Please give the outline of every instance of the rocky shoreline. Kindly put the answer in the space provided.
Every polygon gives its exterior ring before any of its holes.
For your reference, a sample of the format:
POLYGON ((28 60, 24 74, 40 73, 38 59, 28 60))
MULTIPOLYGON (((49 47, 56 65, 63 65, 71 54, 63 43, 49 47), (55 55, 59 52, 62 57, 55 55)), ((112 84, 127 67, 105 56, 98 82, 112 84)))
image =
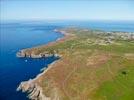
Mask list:
MULTIPOLYGON (((84 87, 86 88, 87 86, 92 89, 93 89, 99 86, 97 82, 97 85, 96 82, 100 81, 100 85, 102 81, 110 80, 112 76, 113 78, 113 74, 109 77, 105 79, 102 75, 101 78, 96 77, 92 78, 88 77, 83 82, 83 76, 84 74, 86 78, 88 72, 88 75, 89 76, 96 76, 96 70, 92 70, 95 72, 91 74, 89 72, 93 69, 100 68, 100 65, 102 68, 104 63, 105 65, 109 60, 109 59, 113 61, 112 57, 116 57, 114 55, 114 53, 119 60, 121 56, 115 53, 121 52, 117 49, 122 48, 126 50, 125 45, 129 40, 130 42, 134 39, 134 35, 127 33, 111 32, 101 33, 100 31, 93 36, 89 33, 85 30, 76 30, 76 32, 83 32, 80 34, 75 34, 71 34, 70 30, 54 30, 55 32, 59 32, 64 35, 64 37, 56 40, 56 41, 48 43, 49 44, 39 47, 31 48, 20 50, 16 55, 17 57, 21 57, 38 58, 49 57, 54 56, 64 58, 57 61, 59 62, 56 61, 49 65, 50 66, 46 69, 44 68, 43 72, 39 74, 36 78, 28 80, 28 81, 21 82, 16 91, 20 91, 28 93, 28 98, 32 100, 64 100, 60 98, 67 98, 76 99, 76 98, 72 96, 74 92, 70 91, 73 90, 71 87, 69 91, 65 90, 70 86, 74 86, 75 81, 76 82, 80 82, 79 86, 77 88, 82 84, 86 84, 84 87), (60 43, 62 42, 66 42, 62 44, 65 45, 63 46, 68 45, 70 46, 64 50, 63 50, 55 43, 60 43), (76 43, 64 40, 69 40, 72 36, 76 43), (91 47, 92 45, 96 45, 101 48, 91 47), (110 51, 109 49, 105 49, 106 45, 110 47, 110 51), (109 53, 108 55, 112 54, 111 55, 110 57, 105 54, 105 53, 109 53), (116 47, 117 52, 114 51, 114 47, 116 47), (85 37, 80 37, 82 33, 85 37), (121 46, 117 44, 119 43, 125 46, 121 46), (78 75, 77 78, 79 79, 75 80, 76 76, 76 75, 78 75), (102 34, 102 36, 98 37, 99 34, 102 34), (89 82, 93 80, 93 84, 89 82), (95 85, 96 86, 92 88, 92 84, 93 86, 95 85), (80 49, 77 49, 78 45, 80 49), (91 56, 90 53, 94 53, 91 56), (80 62, 84 60, 84 63, 80 62), (82 74, 78 73, 82 71, 82 74), (65 83, 68 81, 69 84, 65 83), (89 47, 90 48, 85 48, 85 47, 89 47), (81 66, 85 66, 86 67, 81 67, 81 66), (122 43, 122 41, 124 42, 126 43, 122 43), (89 79, 90 81, 86 81, 89 79), (75 36, 76 35, 76 38, 74 38, 75 36), (79 41, 76 40, 79 39, 79 41), (94 38, 96 39, 91 39, 94 38), (56 46, 58 47, 53 47, 56 46), (58 52, 55 51, 57 50, 58 52), (102 51, 104 50, 105 52, 102 51)), ((125 56, 132 60, 133 54, 128 54, 125 56)), ((107 74, 107 69, 103 71, 107 74)), ((76 92, 75 96, 80 96, 76 92)), ((114 65, 113 63, 112 67, 115 68, 114 65)), ((72 33, 75 32, 72 29, 72 33)), ((87 93, 90 90, 86 90, 87 93)), ((78 100, 84 100, 82 99, 84 98, 80 99, 78 100)), ((131 49, 131 45, 129 48, 131 49)), ((118 68, 117 71, 119 70, 118 68)))
MULTIPOLYGON (((28 94, 28 98, 31 100, 51 100, 51 98, 46 96, 45 95, 43 92, 42 87, 39 86, 38 83, 39 78, 43 76, 41 75, 43 75, 49 70, 50 70, 57 61, 56 61, 52 63, 51 63, 47 69, 46 69, 41 73, 36 76, 36 78, 32 79, 27 80, 29 81, 24 81, 20 83, 20 84, 16 90, 16 91, 20 91, 25 92, 28 94)), ((55 99, 53 100, 57 100, 59 99, 55 99)))
MULTIPOLYGON (((37 75, 34 79, 30 79, 27 81, 22 81, 16 90, 16 91, 20 91, 25 92, 28 94, 28 98, 31 100, 51 100, 51 98, 46 96, 45 95, 43 92, 42 88, 38 83, 39 79, 49 70, 50 70, 57 61, 58 60, 55 61, 49 65, 50 66, 46 69, 43 69, 43 72, 37 75)), ((23 57, 27 57, 25 56, 20 56, 23 57)), ((57 100, 59 99, 55 99, 53 100, 57 100)), ((47 55, 50 56, 52 55, 47 55)), ((32 57, 31 55, 30 57, 32 57)))
MULTIPOLYGON (((28 80, 28 81, 21 82, 17 89, 17 91, 20 91, 28 93, 28 98, 32 100, 59 100, 60 96, 56 90, 54 86, 50 87, 52 91, 51 92, 53 95, 53 97, 45 96, 47 95, 43 92, 43 88, 44 87, 40 86, 39 81, 45 77, 43 76, 45 76, 51 71, 47 71, 54 68, 57 68, 52 65, 60 62, 58 59, 58 62, 56 61, 51 64, 50 64, 48 68, 43 70, 43 72, 38 75, 37 76, 36 78, 28 80)), ((71 31, 62 30, 58 30, 56 29, 53 31, 58 32, 64 35, 64 37, 62 38, 60 38, 53 42, 48 43, 48 44, 40 47, 43 48, 43 51, 40 51, 39 47, 25 49, 21 50, 18 52, 17 52, 16 56, 21 58, 22 57, 34 58, 37 59, 35 58, 52 57, 52 56, 59 57, 64 57, 64 54, 63 56, 61 55, 63 54, 59 55, 59 53, 54 50, 56 49, 53 49, 53 52, 48 52, 46 48, 53 46, 59 43, 64 42, 72 37, 73 37, 74 39, 75 35, 70 33, 69 35, 69 32, 71 31), (36 50, 38 51, 39 49, 39 51, 37 54, 36 50)), ((110 33, 106 33, 106 35, 104 35, 104 37, 103 41, 100 41, 100 40, 96 42, 95 40, 95 43, 100 45, 101 42, 101 46, 103 44, 109 44, 113 43, 113 41, 119 38, 120 39, 121 37, 121 40, 130 40, 134 39, 134 35, 121 33, 120 34, 116 33, 112 33, 114 32, 110 33)), ((65 70, 62 65, 62 67, 60 67, 61 70, 58 70, 58 71, 62 73, 62 71, 66 71, 65 70), (63 67, 63 70, 62 69, 63 67)), ((62 74, 58 76, 60 77, 59 79, 61 80, 62 78, 59 76, 62 76, 62 74)), ((87 44, 89 42, 85 40, 84 40, 82 41, 86 41, 87 44)), ((100 32, 99 34, 101 34, 100 32)), ((57 66, 59 67, 59 65, 57 66)), ((65 64, 64 66, 66 66, 65 64)), ((57 70, 55 71, 57 72, 57 70)))
MULTIPOLYGON (((41 73, 37 75, 37 77, 33 79, 29 79, 28 81, 24 81, 20 83, 20 84, 16 90, 16 91, 20 91, 28 93, 28 98, 31 100, 53 100, 49 97, 45 96, 44 92, 43 94, 42 86, 41 88, 38 84, 38 81, 42 75, 44 75, 47 71, 53 67, 53 64, 57 63, 56 62, 56 61, 52 63, 51 63, 47 69, 46 69, 41 73)), ((36 58, 34 59, 38 58, 49 57, 55 56, 56 57, 62 57, 56 53, 50 54, 52 53, 46 53, 48 52, 44 53, 41 53, 37 55, 33 53, 29 53, 28 54, 27 49, 23 49, 16 53, 16 56, 20 58, 28 57, 29 58, 36 58)), ((62 42, 70 37, 71 36, 64 31, 55 30, 53 31, 58 32, 64 35, 64 37, 56 40, 55 42, 50 42, 49 44, 45 45, 46 47, 52 44, 55 44, 57 42, 62 42)), ((54 100, 59 100, 59 97, 56 96, 54 100)))
POLYGON ((21 83, 17 89, 17 91, 23 90, 21 91, 23 92, 27 92, 28 94, 28 98, 34 100, 32 99, 37 100, 43 100, 43 98, 46 100, 47 100, 47 96, 46 98, 42 93, 42 90, 40 86, 35 83, 33 79, 32 81, 30 78, 30 80, 23 82, 21 82, 21 83))
MULTIPOLYGON (((59 56, 56 51, 53 51, 53 53, 47 52, 47 51, 42 53, 36 54, 35 54, 34 50, 33 52, 29 52, 29 50, 33 51, 30 49, 34 49, 35 48, 31 48, 29 49, 28 47, 27 49, 23 49, 18 51, 16 54, 17 57, 20 58, 26 57, 31 58, 40 58, 49 57, 56 56, 54 57, 59 57, 59 56)), ((60 38, 59 37, 56 41, 48 43, 49 44, 44 45, 45 48, 46 46, 46 48, 50 46, 57 44, 55 43, 63 42, 73 36, 73 35, 66 32, 62 30, 55 29, 54 31, 64 35, 64 37, 60 38)), ((37 48, 38 50, 38 47, 37 48)))
POLYGON ((29 54, 24 50, 19 50, 21 51, 17 52, 16 56, 20 58, 26 57, 31 58, 42 58, 55 56, 56 57, 59 55, 55 53, 56 54, 52 54, 44 53, 45 54, 41 53, 37 55, 36 55, 33 53, 29 53, 29 54))

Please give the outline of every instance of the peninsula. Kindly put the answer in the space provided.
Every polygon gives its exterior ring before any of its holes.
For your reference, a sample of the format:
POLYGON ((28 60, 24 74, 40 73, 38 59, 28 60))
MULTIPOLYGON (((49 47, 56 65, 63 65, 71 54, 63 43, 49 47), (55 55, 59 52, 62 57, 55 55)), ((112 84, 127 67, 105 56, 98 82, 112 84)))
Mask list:
POLYGON ((50 65, 46 69, 35 78, 21 83, 17 89, 18 91, 21 90, 28 93, 29 99, 36 100, 114 100, 134 100, 133 90, 134 88, 134 33, 120 32, 108 32, 97 30, 92 30, 80 28, 66 28, 62 29, 57 29, 53 31, 58 32, 65 35, 64 37, 54 42, 49 43, 46 45, 25 49, 21 50, 17 53, 17 57, 25 57, 38 58, 54 56, 61 58, 50 65))

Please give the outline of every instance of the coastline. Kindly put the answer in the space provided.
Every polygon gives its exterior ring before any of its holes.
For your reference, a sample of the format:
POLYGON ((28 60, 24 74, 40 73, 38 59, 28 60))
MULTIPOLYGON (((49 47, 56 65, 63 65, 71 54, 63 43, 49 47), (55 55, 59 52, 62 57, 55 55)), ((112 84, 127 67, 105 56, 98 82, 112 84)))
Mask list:
MULTIPOLYGON (((50 100, 52 99, 48 97, 43 94, 43 90, 42 87, 39 86, 37 81, 44 75, 52 68, 54 67, 54 63, 55 64, 61 59, 57 60, 48 65, 49 66, 45 69, 43 69, 43 72, 39 73, 35 78, 31 79, 30 79, 27 81, 22 81, 17 88, 16 91, 20 91, 25 92, 28 94, 28 98, 32 100, 33 99, 46 100, 50 100)), ((24 50, 19 50, 21 51, 17 52, 16 56, 21 58, 22 57, 29 57, 34 59, 38 58, 49 57, 53 56, 57 57, 61 57, 63 55, 56 54, 58 53, 54 54, 47 54, 49 53, 45 54, 41 55, 42 54, 37 55, 33 54, 29 53, 31 54, 27 54, 26 51, 28 49, 22 49, 24 50)), ((57 44, 58 43, 59 43, 63 42, 69 39, 73 36, 75 36, 64 31, 62 31, 55 29, 54 31, 64 35, 62 38, 58 38, 56 41, 48 43, 48 44, 42 46, 47 47, 57 44)), ((59 99, 54 99, 57 100, 59 99)), ((57 96, 56 98, 58 98, 57 96)))
POLYGON ((58 57, 59 56, 60 57, 56 52, 52 53, 54 54, 46 52, 45 53, 35 54, 34 52, 30 52, 29 53, 30 49, 35 49, 41 47, 47 48, 51 46, 55 45, 59 43, 61 43, 71 38, 72 37, 74 37, 74 35, 66 32, 62 30, 55 29, 54 31, 64 35, 62 38, 59 38, 55 41, 47 43, 49 44, 34 47, 32 48, 28 48, 20 50, 16 53, 16 56, 20 58, 26 57, 31 58, 37 58, 50 57, 54 56, 58 57))
POLYGON ((20 91, 28 93, 28 98, 34 100, 32 99, 43 100, 50 100, 50 98, 44 95, 46 94, 43 94, 43 90, 42 87, 41 87, 36 83, 40 77, 41 77, 49 70, 53 67, 54 67, 54 64, 58 61, 55 61, 49 65, 47 69, 46 69, 42 72, 38 74, 35 78, 31 79, 30 79, 27 81, 22 81, 18 87, 17 87, 16 91, 20 91))
MULTIPOLYGON (((17 89, 17 91, 21 91, 30 94, 28 95, 29 99, 46 100, 62 100, 60 96, 66 96, 64 97, 69 98, 73 97, 69 94, 71 91, 68 92, 66 86, 69 84, 74 85, 76 84, 71 83, 71 82, 76 81, 72 78, 76 78, 74 73, 77 73, 80 77, 78 77, 77 81, 82 80, 84 79, 82 78, 81 78, 81 73, 82 74, 86 75, 83 77, 87 77, 90 81, 86 83, 87 80, 81 81, 81 83, 86 84, 90 86, 95 85, 95 87, 93 88, 91 86, 91 91, 86 90, 89 92, 89 93, 95 88, 100 86, 103 82, 114 78, 114 76, 109 75, 109 71, 108 73, 109 77, 104 79, 103 80, 103 75, 99 78, 95 77, 95 81, 94 83, 94 79, 92 80, 92 76, 90 79, 90 73, 88 73, 89 69, 93 71, 94 76, 96 76, 96 70, 93 70, 104 66, 102 65, 108 63, 108 61, 115 57, 120 57, 118 58, 119 60, 121 56, 122 57, 119 53, 119 52, 123 55, 124 55, 125 51, 118 51, 118 46, 120 48, 126 49, 127 54, 128 53, 132 52, 133 55, 133 51, 128 51, 125 47, 124 45, 130 41, 133 41, 134 37, 134 35, 132 35, 128 33, 108 32, 104 33, 100 31, 95 32, 94 36, 92 36, 92 32, 89 30, 85 30, 87 31, 80 29, 82 30, 65 31, 67 30, 55 30, 53 31, 58 32, 65 35, 64 36, 63 38, 60 38, 53 42, 51 42, 46 45, 41 46, 29 49, 24 49, 21 56, 19 57, 25 57, 38 58, 54 56, 59 57, 63 58, 56 61, 55 61, 48 66, 42 73, 38 74, 35 78, 21 83, 17 89), (65 51, 60 50, 62 51, 60 53, 55 51, 55 50, 59 49, 59 45, 57 46, 56 44, 59 44, 60 42, 63 47, 65 51), (70 47, 64 48, 64 47, 68 45, 66 40, 69 40, 72 36, 75 41, 75 43, 71 41, 69 41, 70 43, 70 47), (88 75, 83 74, 86 72, 84 72, 80 73, 75 71, 77 70, 82 71, 87 71, 88 75), (43 82, 48 82, 49 86, 45 85, 41 85, 46 83, 41 82, 43 82), (93 84, 100 80, 100 84, 93 84), (62 92, 60 95, 58 89, 60 88, 62 92), (53 50, 56 52, 47 52, 47 50, 49 51, 53 50), (105 48, 106 47, 110 46, 110 50, 105 48), (55 46, 56 45, 57 47, 58 48, 54 48, 50 48, 55 46), (117 48, 115 51, 114 46, 116 46, 117 48), (75 35, 78 38, 74 39, 75 35), (77 48, 77 46, 80 46, 80 49, 77 48), (70 84, 69 82, 67 83, 68 80, 70 79, 70 84), (46 92, 48 92, 48 88, 50 89, 49 93, 46 92), (74 32, 77 34, 70 34, 74 32), (42 52, 39 50, 43 48, 42 52), (90 83, 91 81, 93 82, 89 85, 88 83, 90 83), (82 34, 85 37, 81 37, 82 34), (76 40, 80 38, 82 40, 76 40), (119 42, 122 45, 118 45, 119 42), (110 51, 112 47, 113 51, 110 51), (40 52, 35 52, 36 50, 40 52), (81 66, 85 66, 86 67, 81 67, 81 66), (62 45, 62 44, 63 42, 64 46, 62 45), (101 38, 99 36, 100 34, 101 38), (81 32, 80 34, 78 33, 81 32), (100 47, 102 48, 97 48, 100 47)), ((117 72, 120 68, 117 67, 117 72)), ((106 73, 107 74, 107 70, 104 70, 106 73)), ((121 67, 124 68, 124 66, 121 67)))

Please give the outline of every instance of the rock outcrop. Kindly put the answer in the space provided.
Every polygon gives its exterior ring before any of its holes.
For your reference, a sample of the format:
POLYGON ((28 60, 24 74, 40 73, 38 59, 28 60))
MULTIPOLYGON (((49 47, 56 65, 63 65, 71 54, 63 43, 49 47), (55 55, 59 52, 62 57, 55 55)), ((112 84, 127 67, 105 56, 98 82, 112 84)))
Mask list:
POLYGON ((16 56, 19 57, 26 57, 26 54, 24 50, 19 50, 21 51, 17 52, 16 56))
POLYGON ((60 56, 56 53, 50 54, 52 53, 41 53, 37 55, 38 54, 31 53, 27 53, 27 51, 25 50, 19 50, 21 51, 17 52, 16 56, 20 58, 26 57, 31 58, 39 58, 52 57, 53 56, 57 57, 60 56))
POLYGON ((34 79, 30 79, 27 81, 25 81, 21 82, 17 89, 17 91, 21 91, 27 93, 28 94, 28 98, 31 100, 61 100, 59 99, 60 97, 60 96, 58 92, 58 91, 55 86, 52 85, 54 84, 49 84, 49 85, 51 89, 51 96, 46 96, 44 92, 43 93, 43 89, 39 84, 40 80, 46 72, 52 68, 53 66, 54 68, 54 64, 58 61, 54 61, 56 62, 51 63, 47 69, 44 69, 44 71, 36 76, 34 79))
POLYGON ((50 98, 45 96, 42 91, 42 88, 34 81, 36 80, 31 80, 31 79, 28 81, 21 82, 21 83, 17 89, 17 91, 21 91, 20 90, 23 92, 27 92, 28 94, 28 98, 31 100, 52 100, 50 98))

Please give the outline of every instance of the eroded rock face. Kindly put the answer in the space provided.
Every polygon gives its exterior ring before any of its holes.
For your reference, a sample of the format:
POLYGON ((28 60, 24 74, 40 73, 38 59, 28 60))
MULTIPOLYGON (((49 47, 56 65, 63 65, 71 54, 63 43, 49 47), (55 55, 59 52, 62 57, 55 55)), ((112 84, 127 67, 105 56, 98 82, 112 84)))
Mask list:
POLYGON ((43 92, 42 88, 37 84, 35 79, 31 80, 31 79, 28 81, 20 82, 22 83, 18 86, 17 91, 20 91, 28 93, 28 98, 31 100, 61 100, 56 88, 52 88, 51 90, 52 90, 51 96, 49 97, 45 96, 45 94, 43 92))
POLYGON ((30 57, 33 58, 42 58, 44 56, 42 55, 38 54, 40 55, 30 54, 30 57))
POLYGON ((19 50, 21 51, 17 52, 16 56, 19 57, 26 57, 26 55, 24 51, 23 50, 19 50))
POLYGON ((54 56, 56 57, 60 56, 56 53, 53 54, 49 53, 41 53, 37 55, 33 53, 28 53, 24 50, 19 50, 21 51, 17 52, 16 56, 20 58, 26 57, 31 58, 37 58, 50 57, 54 56))
POLYGON ((28 94, 28 98, 32 100, 52 100, 50 98, 45 96, 42 91, 42 88, 34 81, 36 80, 31 80, 22 82, 21 83, 17 89, 17 91, 27 92, 28 94))

